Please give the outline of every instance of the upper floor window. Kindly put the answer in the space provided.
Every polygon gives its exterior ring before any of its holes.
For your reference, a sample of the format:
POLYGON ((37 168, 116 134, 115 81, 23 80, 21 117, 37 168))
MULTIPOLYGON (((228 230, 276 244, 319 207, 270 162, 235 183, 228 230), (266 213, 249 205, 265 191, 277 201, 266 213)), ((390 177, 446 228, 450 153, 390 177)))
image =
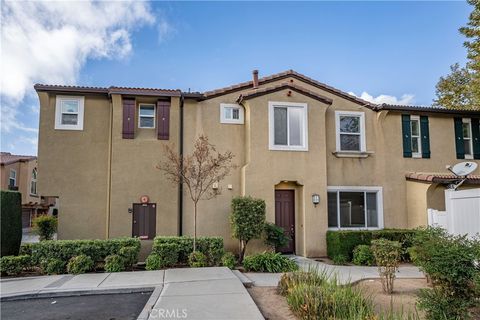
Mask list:
POLYGON ((12 169, 10 171, 9 178, 9 182, 8 186, 11 187, 15 187, 16 185, 16 172, 17 174, 16 170, 12 169))
POLYGON ((457 117, 454 118, 455 138, 455 142, 457 159, 480 159, 480 118, 463 118, 457 117))
POLYGON ((336 147, 337 151, 358 152, 366 152, 365 131, 365 127, 364 112, 339 111, 335 111, 336 123, 336 147))
POLYGON ((243 107, 237 104, 229 104, 223 103, 221 104, 220 105, 220 121, 221 123, 230 124, 243 124, 244 122, 244 112, 243 107))
POLYGON ((419 116, 411 116, 410 118, 411 140, 411 147, 412 157, 422 157, 422 152, 421 147, 422 149, 421 140, 420 118, 419 116))
POLYGON ((307 104, 303 103, 277 102, 269 102, 269 150, 276 150, 308 151, 308 131, 307 108, 307 104))
POLYGON ((139 107, 139 122, 138 124, 139 128, 155 128, 155 105, 153 104, 140 104, 139 107))
POLYGON ((430 150, 429 127, 429 120, 427 116, 422 116, 406 114, 401 115, 402 125, 403 154, 404 158, 430 158, 431 153, 430 150))
POLYGON ((37 195, 37 168, 33 169, 32 174, 30 188, 30 194, 35 195, 37 195))
POLYGON ((74 96, 57 96, 56 101, 55 129, 68 130, 83 130, 84 104, 84 97, 74 96))
POLYGON ((462 130, 464 149, 464 153, 465 159, 473 159, 473 151, 472 136, 472 132, 471 119, 467 118, 463 118, 462 121, 462 130))

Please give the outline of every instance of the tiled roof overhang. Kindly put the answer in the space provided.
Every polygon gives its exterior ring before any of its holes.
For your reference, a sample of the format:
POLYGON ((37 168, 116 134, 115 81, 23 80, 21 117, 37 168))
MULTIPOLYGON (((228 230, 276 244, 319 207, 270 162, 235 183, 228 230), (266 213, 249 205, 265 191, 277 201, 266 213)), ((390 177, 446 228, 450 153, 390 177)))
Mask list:
POLYGON ((103 95, 118 94, 130 95, 151 96, 176 97, 180 97, 182 93, 180 90, 172 89, 145 88, 127 87, 120 87, 112 86, 107 88, 101 87, 75 86, 53 85, 36 84, 34 87, 37 92, 45 92, 67 93, 90 94, 99 94, 103 95))
POLYGON ((13 155, 9 153, 3 151, 0 155, 0 164, 3 165, 7 165, 18 162, 26 162, 37 159, 37 157, 36 156, 18 155, 13 155))
POLYGON ((480 116, 480 110, 474 110, 458 109, 460 108, 455 109, 451 109, 429 106, 423 106, 403 105, 381 104, 375 109, 378 111, 385 110, 389 110, 403 112, 417 112, 432 113, 450 115, 463 115, 476 116, 480 116))
MULTIPOLYGON (((410 172, 405 174, 406 179, 410 181, 416 181, 429 183, 433 183, 448 184, 462 179, 451 174, 429 173, 410 172)), ((480 175, 468 175, 465 183, 470 184, 480 184, 480 175)))

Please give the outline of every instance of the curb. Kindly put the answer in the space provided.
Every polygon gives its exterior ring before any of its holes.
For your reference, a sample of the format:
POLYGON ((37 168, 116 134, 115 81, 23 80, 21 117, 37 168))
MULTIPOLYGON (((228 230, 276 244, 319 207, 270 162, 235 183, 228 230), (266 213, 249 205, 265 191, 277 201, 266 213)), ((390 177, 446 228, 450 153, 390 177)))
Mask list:
POLYGON ((92 289, 85 290, 63 291, 49 292, 23 293, 0 297, 0 302, 15 301, 33 299, 53 298, 60 297, 86 296, 93 295, 120 294, 124 294, 144 292, 151 292, 159 288, 151 287, 144 287, 142 288, 124 288, 108 289, 90 290, 92 289))
POLYGON ((163 289, 163 285, 155 288, 150 297, 145 305, 137 318, 137 320, 146 320, 149 318, 151 310, 153 309, 155 305, 158 300, 163 289))

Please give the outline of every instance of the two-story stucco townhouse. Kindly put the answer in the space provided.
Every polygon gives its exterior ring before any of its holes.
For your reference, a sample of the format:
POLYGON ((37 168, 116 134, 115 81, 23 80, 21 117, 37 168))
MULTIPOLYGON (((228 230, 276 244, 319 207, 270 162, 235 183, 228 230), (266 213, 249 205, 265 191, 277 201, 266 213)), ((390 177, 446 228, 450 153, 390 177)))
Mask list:
MULTIPOLYGON (((204 93, 186 93, 176 90, 115 87, 110 88, 35 85, 41 104, 39 140, 39 188, 43 195, 59 197, 59 238, 105 238, 136 235, 149 240, 156 235, 192 234, 192 204, 180 186, 172 185, 156 167, 163 159, 163 145, 170 144, 183 153, 189 153, 197 135, 206 134, 219 151, 233 151, 238 168, 219 185, 223 193, 215 199, 200 203, 198 229, 199 235, 218 235, 224 237, 227 248, 237 248, 237 242, 231 238, 229 219, 231 198, 245 194, 264 199, 267 205, 267 219, 285 228, 293 236, 290 245, 283 250, 307 256, 320 256, 326 253, 325 233, 329 229, 364 229, 416 227, 427 223, 427 208, 444 209, 444 189, 454 178, 446 173, 446 165, 468 160, 480 162, 480 111, 450 110, 430 107, 383 105, 372 104, 293 71, 289 71, 258 79, 257 71, 251 81, 204 93)), ((470 187, 480 183, 480 175, 471 175, 464 185, 470 187)))

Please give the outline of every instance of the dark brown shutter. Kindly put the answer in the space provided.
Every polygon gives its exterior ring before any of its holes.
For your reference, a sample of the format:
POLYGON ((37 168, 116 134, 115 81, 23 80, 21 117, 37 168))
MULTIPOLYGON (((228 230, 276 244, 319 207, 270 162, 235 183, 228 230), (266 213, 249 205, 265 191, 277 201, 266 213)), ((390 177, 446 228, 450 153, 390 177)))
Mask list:
POLYGON ((160 140, 169 140, 169 129, 170 107, 170 101, 157 101, 157 138, 160 140))
POLYGON ((133 99, 123 99, 123 118, 122 135, 123 139, 133 139, 134 137, 135 119, 135 100, 133 99))

